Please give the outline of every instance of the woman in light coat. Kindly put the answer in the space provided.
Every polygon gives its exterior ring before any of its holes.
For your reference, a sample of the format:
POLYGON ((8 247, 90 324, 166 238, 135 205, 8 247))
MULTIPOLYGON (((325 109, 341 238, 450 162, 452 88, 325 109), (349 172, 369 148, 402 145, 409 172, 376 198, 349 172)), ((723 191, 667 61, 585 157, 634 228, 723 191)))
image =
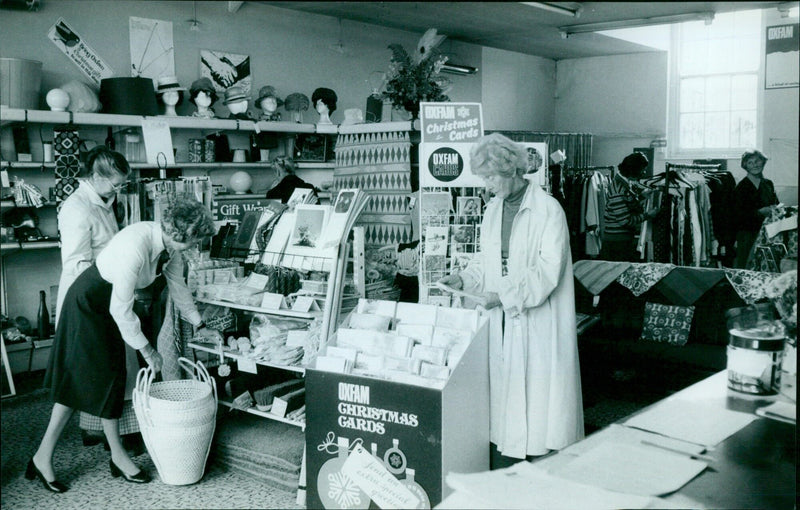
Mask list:
POLYGON ((504 467, 516 461, 561 449, 581 439, 584 435, 582 402, 578 356, 572 265, 566 217, 561 206, 535 183, 524 178, 527 167, 527 155, 522 146, 499 134, 492 134, 477 140, 471 151, 472 172, 484 179, 486 189, 495 196, 488 202, 482 224, 481 251, 463 272, 447 276, 440 281, 452 287, 480 294, 485 298, 490 320, 490 370, 492 469, 504 467))

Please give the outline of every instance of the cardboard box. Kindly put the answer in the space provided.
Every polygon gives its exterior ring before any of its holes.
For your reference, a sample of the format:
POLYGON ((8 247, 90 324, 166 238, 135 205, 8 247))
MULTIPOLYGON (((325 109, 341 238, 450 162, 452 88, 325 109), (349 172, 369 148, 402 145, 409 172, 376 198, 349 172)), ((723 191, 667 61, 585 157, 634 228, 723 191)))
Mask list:
POLYGON ((368 452, 372 452, 390 473, 433 507, 453 491, 445 485, 445 477, 450 471, 464 473, 489 470, 489 412, 488 323, 483 317, 469 345, 442 390, 369 377, 328 372, 309 368, 306 372, 306 398, 307 508, 368 508, 371 502, 365 492, 355 487, 356 498, 347 498, 347 486, 354 483, 340 471, 342 460, 337 450, 338 439, 346 439, 351 447, 359 442, 368 452))

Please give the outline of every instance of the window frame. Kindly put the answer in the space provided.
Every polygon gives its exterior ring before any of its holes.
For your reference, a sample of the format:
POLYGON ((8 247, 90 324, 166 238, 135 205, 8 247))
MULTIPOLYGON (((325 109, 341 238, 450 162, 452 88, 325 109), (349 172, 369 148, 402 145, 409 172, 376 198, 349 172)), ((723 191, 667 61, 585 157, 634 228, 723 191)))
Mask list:
MULTIPOLYGON (((668 142, 667 147, 667 157, 673 159, 735 159, 740 157, 743 151, 754 147, 703 148, 697 149, 684 149, 679 146, 680 136, 680 78, 679 69, 681 46, 681 24, 676 24, 671 27, 668 73, 668 94, 667 127, 668 142)), ((765 40, 765 19, 763 9, 762 10, 759 31, 759 60, 756 81, 757 85, 756 104, 756 126, 755 147, 763 147, 764 120, 765 40)), ((738 71, 726 73, 711 73, 699 76, 707 77, 714 76, 731 76, 751 73, 738 71)))

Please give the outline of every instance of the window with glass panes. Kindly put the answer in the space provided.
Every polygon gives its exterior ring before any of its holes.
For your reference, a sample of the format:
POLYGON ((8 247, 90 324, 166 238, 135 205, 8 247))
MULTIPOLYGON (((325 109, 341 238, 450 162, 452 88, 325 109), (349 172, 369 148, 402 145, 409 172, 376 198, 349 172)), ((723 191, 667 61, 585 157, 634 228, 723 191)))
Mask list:
POLYGON ((759 78, 761 47, 761 10, 717 14, 712 24, 706 25, 703 21, 683 23, 674 27, 673 38, 673 80, 677 80, 673 87, 673 139, 676 143, 676 153, 712 155, 732 154, 757 145, 759 78))

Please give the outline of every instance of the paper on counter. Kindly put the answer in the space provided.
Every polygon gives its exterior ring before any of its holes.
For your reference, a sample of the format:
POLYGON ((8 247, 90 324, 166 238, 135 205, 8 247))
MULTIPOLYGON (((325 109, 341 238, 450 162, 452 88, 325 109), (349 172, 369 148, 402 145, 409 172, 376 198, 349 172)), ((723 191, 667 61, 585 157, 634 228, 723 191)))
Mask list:
POLYGON ((673 399, 662 402, 648 410, 634 416, 625 421, 625 425, 655 432, 669 437, 707 446, 715 446, 756 419, 752 414, 739 412, 723 409, 713 405, 705 405, 678 399, 673 399))
POLYGON ((613 491, 644 496, 657 496, 676 491, 695 477, 707 467, 706 463, 682 455, 653 448, 617 442, 603 442, 570 462, 551 471, 553 475, 570 480, 595 486, 613 491))
POLYGON ((631 444, 638 444, 642 441, 648 441, 669 448, 686 452, 687 456, 693 454, 700 454, 705 451, 705 447, 695 444, 637 429, 617 424, 613 424, 608 427, 560 451, 560 454, 580 455, 604 442, 621 442, 631 444))
POLYGON ((446 483, 456 491, 469 496, 469 508, 548 509, 580 509, 584 510, 630 508, 673 508, 671 504, 658 498, 618 493, 552 476, 528 462, 521 462, 513 466, 505 469, 468 474, 450 473, 446 476, 446 483))
POLYGON ((777 401, 767 406, 756 409, 756 414, 763 417, 777 420, 796 425, 796 404, 785 402, 777 401))

